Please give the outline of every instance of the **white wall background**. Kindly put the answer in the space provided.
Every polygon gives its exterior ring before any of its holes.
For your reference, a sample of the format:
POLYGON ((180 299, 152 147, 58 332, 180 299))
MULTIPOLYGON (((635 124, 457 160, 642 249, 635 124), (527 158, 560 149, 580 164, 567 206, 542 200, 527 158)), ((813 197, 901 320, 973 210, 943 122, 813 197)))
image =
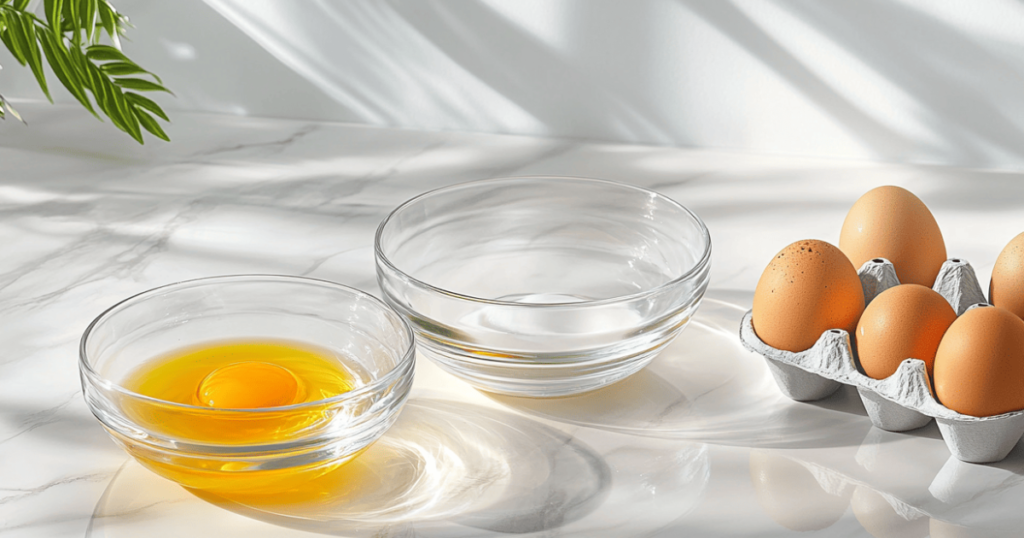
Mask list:
MULTIPOLYGON (((162 76, 178 97, 160 99, 168 108, 243 114, 335 120, 417 128, 498 132, 779 153, 1024 170, 1024 3, 1019 0, 364 0, 120 0, 115 3, 135 24, 124 47, 131 57, 162 76)), ((29 71, 0 52, 0 92, 8 97, 41 98, 29 71)), ((9 126, 0 125, 0 136, 13 136, 9 126)), ((58 100, 72 101, 61 88, 58 100)))

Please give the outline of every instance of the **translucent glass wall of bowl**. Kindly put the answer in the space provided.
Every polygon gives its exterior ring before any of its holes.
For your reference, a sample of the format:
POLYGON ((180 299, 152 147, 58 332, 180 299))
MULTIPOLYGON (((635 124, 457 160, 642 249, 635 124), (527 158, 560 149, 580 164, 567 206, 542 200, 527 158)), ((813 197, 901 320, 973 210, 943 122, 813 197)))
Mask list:
POLYGON ((330 463, 354 454, 376 439, 392 424, 411 387, 414 364, 411 335, 407 323, 377 299, 356 290, 317 280, 272 276, 243 276, 202 279, 155 289, 122 302, 101 315, 84 334, 81 350, 83 390, 92 412, 131 455, 177 468, 214 469, 229 468, 240 473, 253 470, 281 469, 330 463), (160 401, 125 390, 121 384, 136 367, 173 350, 225 340, 265 340, 271 338, 309 343, 332 354, 358 378, 355 390, 323 401, 271 409, 223 410, 160 401), (245 420, 252 425, 253 442, 244 444, 216 444, 168 430, 162 425, 187 420, 208 427, 245 420), (287 439, 275 439, 270 433, 283 424, 301 424, 287 439))
POLYGON ((649 358, 684 326, 707 286, 711 240, 701 220, 672 200, 651 191, 603 181, 574 178, 537 177, 483 181, 441 189, 414 199, 396 210, 378 231, 378 277, 388 302, 410 319, 426 352, 477 365, 472 368, 508 368, 499 363, 517 363, 516 368, 532 369, 534 382, 547 383, 570 373, 556 373, 556 364, 574 368, 578 377, 598 372, 624 357, 649 358), (539 375, 536 365, 545 365, 545 374, 539 375))

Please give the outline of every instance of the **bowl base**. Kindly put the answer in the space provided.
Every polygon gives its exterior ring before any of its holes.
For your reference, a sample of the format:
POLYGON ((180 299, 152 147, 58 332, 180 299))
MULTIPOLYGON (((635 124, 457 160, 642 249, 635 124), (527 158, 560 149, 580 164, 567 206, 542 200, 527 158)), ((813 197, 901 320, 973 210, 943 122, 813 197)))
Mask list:
POLYGON ((524 370, 521 365, 510 366, 501 364, 483 365, 478 363, 467 368, 466 357, 456 357, 422 345, 418 350, 445 371, 463 380, 481 391, 517 397, 551 398, 575 395, 596 390, 622 380, 638 372, 649 364, 674 338, 670 338, 654 347, 625 356, 612 357, 595 367, 577 364, 537 364, 534 370, 524 370), (619 363, 608 369, 608 363, 619 363))

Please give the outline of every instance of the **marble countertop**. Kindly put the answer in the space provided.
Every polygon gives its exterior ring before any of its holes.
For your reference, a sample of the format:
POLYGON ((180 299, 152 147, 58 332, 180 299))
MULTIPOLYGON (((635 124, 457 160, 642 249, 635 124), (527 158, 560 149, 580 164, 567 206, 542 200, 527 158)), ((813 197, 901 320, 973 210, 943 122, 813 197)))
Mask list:
POLYGON ((1018 526, 1024 493, 1024 447, 996 465, 971 465, 951 458, 934 425, 905 434, 873 429, 854 391, 844 390, 816 404, 793 403, 780 395, 761 358, 742 350, 736 332, 763 266, 780 248, 797 239, 818 238, 836 243, 845 212, 861 193, 882 183, 906 186, 928 203, 943 229, 949 253, 972 262, 985 289, 995 257, 1009 239, 1024 229, 1024 180, 1020 173, 754 155, 695 149, 636 146, 498 135, 414 131, 350 125, 179 113, 168 131, 174 142, 139 145, 76 108, 20 104, 31 125, 0 125, 0 536, 175 536, 306 536, 308 532, 347 536, 772 536, 1004 536, 1018 526), (336 479, 338 487, 315 504, 280 506, 203 500, 139 467, 109 440, 82 400, 77 369, 77 341, 89 321, 118 299, 161 284, 216 274, 275 273, 315 276, 377 293, 372 254, 373 230, 392 207, 422 191, 471 179, 536 174, 591 176, 642 185, 671 196, 703 217, 714 236, 711 288, 691 326, 643 372, 610 388, 574 398, 534 400, 483 395, 421 358, 411 397, 396 426, 336 479))

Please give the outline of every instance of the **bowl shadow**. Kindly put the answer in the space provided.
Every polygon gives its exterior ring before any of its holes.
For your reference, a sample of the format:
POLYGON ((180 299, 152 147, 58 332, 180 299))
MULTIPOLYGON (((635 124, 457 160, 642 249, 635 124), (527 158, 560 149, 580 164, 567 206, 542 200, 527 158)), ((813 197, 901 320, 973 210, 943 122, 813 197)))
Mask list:
POLYGON ((228 512, 298 531, 355 536, 470 536, 551 531, 592 514, 608 496, 613 474, 601 455, 572 436, 528 418, 501 411, 447 400, 411 399, 391 430, 356 459, 299 487, 272 495, 236 494, 229 496, 184 490, 156 476, 131 461, 118 473, 97 505, 90 528, 89 536, 112 536, 125 517, 132 520, 130 535, 140 535, 142 521, 165 534, 176 526, 175 534, 207 534, 252 537, 251 533, 230 520, 228 512))
POLYGON ((425 532, 425 521, 454 522, 462 526, 490 531, 523 533, 553 529, 583 517, 599 505, 611 482, 609 470, 600 456, 565 433, 506 413, 459 403, 436 400, 411 401, 389 434, 351 463, 311 481, 301 488, 270 496, 216 496, 193 491, 200 498, 237 513, 281 525, 323 532, 323 523, 336 523, 329 531, 373 535, 383 526, 416 519, 416 536, 425 532))
POLYGON ((553 421, 643 436, 688 440, 727 445, 772 448, 807 448, 833 446, 858 446, 871 425, 858 399, 844 392, 812 405, 792 401, 781 394, 761 357, 745 350, 738 340, 739 323, 746 309, 728 300, 717 299, 710 290, 690 325, 643 370, 624 380, 604 388, 574 396, 544 399, 486 393, 493 400, 530 415, 553 421))

